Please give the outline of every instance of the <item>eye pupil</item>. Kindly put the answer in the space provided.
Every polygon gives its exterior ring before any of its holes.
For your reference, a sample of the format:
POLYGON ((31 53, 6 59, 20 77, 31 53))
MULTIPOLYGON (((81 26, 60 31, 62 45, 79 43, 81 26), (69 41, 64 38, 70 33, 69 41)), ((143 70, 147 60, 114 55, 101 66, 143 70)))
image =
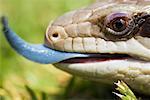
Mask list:
POLYGON ((119 29, 123 27, 123 23, 119 20, 117 22, 116 20, 115 27, 119 29))
POLYGON ((113 24, 113 29, 118 32, 120 32, 126 29, 126 23, 123 19, 120 19, 116 20, 113 24))

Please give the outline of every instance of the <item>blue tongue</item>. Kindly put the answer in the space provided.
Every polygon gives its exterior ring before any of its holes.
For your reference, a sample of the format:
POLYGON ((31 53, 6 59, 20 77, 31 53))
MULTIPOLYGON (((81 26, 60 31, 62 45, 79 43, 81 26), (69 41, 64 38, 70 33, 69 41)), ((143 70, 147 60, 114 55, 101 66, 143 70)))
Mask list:
POLYGON ((72 53, 63 52, 54 50, 46 47, 42 44, 36 44, 38 45, 28 43, 22 39, 14 32, 9 28, 7 19, 4 17, 3 16, 1 21, 3 26, 3 32, 5 36, 12 48, 16 51, 21 55, 30 60, 36 62, 46 64, 58 63, 59 62, 70 58, 81 57, 86 57, 90 56, 88 54, 72 53))

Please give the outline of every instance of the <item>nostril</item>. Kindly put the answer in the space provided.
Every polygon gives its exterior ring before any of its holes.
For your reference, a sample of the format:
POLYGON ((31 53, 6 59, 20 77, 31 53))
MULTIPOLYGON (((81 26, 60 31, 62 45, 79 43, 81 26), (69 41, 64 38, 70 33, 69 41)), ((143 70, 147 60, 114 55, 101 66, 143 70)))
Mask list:
POLYGON ((63 40, 68 37, 68 36, 63 27, 57 26, 52 26, 48 27, 48 28, 46 32, 46 35, 49 40, 53 43, 56 43, 62 40, 63 40))
POLYGON ((62 38, 60 33, 56 32, 54 32, 50 35, 50 39, 54 42, 55 42, 61 39, 62 38))
POLYGON ((54 33, 53 35, 52 33, 52 37, 57 38, 59 37, 59 34, 58 33, 54 33))

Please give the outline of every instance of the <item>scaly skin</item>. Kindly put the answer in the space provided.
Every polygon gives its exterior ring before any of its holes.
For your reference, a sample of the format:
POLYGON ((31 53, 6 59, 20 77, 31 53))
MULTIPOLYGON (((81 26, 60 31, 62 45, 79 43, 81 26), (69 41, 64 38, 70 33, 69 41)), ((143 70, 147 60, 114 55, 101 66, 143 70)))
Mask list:
POLYGON ((72 74, 77 75, 89 79, 110 83, 112 84, 115 81, 119 80, 123 80, 129 84, 132 88, 136 90, 150 95, 150 47, 149 43, 150 41, 149 32, 145 38, 140 34, 134 35, 128 39, 126 38, 122 40, 113 39, 113 40, 108 37, 103 30, 104 26, 105 18, 112 13, 121 12, 126 13, 129 18, 131 18, 135 15, 139 13, 144 12, 150 14, 150 2, 148 2, 133 0, 132 2, 128 1, 123 1, 119 0, 115 2, 109 1, 111 2, 99 2, 91 5, 91 6, 70 12, 60 17, 55 21, 51 24, 49 26, 46 33, 46 40, 45 44, 49 47, 57 50, 69 52, 93 53, 99 54, 104 53, 114 54, 117 53, 126 54, 140 58, 147 61, 131 59, 119 60, 111 60, 103 62, 97 62, 75 63, 59 63, 55 64, 55 66, 72 74), (55 34, 56 36, 52 35, 55 34))
POLYGON ((99 2, 91 5, 91 6, 70 12, 58 18, 58 19, 48 26, 47 31, 45 37, 45 44, 38 45, 30 44, 23 40, 11 30, 5 18, 2 18, 2 22, 4 29, 3 31, 5 36, 10 44, 17 52, 25 57, 30 60, 40 63, 49 64, 53 64, 58 68, 68 72, 72 74, 80 76, 89 79, 97 81, 104 82, 111 84, 118 80, 122 80, 126 82, 131 87, 138 92, 145 94, 150 95, 150 44, 149 46, 150 38, 150 22, 149 24, 150 16, 150 2, 142 0, 109 0, 109 2, 99 2), (115 54, 120 54, 119 57, 115 54), (125 56, 129 54, 131 56, 125 56), (113 53, 113 58, 111 57, 113 53))
POLYGON ((127 2, 123 4, 124 3, 116 2, 108 2, 104 3, 97 3, 90 6, 86 8, 81 9, 70 12, 60 17, 55 21, 51 24, 49 26, 46 33, 46 44, 51 48, 62 51, 73 52, 94 53, 125 53, 129 54, 129 53, 141 56, 143 56, 146 58, 150 59, 150 54, 149 50, 150 46, 147 42, 143 43, 144 40, 149 42, 149 38, 144 38, 138 35, 134 36, 134 38, 126 40, 127 41, 110 41, 110 39, 106 37, 108 35, 103 32, 102 31, 103 27, 100 27, 99 24, 103 24, 104 17, 108 15, 113 12, 123 12, 127 13, 129 17, 132 17, 134 13, 135 14, 141 12, 145 12, 150 13, 150 7, 148 3, 146 4, 139 3, 139 5, 135 3, 132 4, 127 2), (134 42, 139 42, 139 46, 140 46, 136 51, 132 50, 132 45, 130 45, 136 43, 134 42), (53 37, 53 33, 58 35, 58 37, 53 37), (142 52, 137 52, 138 49, 142 52), (123 48, 122 45, 126 45, 123 48), (113 47, 108 47, 111 46, 113 47))

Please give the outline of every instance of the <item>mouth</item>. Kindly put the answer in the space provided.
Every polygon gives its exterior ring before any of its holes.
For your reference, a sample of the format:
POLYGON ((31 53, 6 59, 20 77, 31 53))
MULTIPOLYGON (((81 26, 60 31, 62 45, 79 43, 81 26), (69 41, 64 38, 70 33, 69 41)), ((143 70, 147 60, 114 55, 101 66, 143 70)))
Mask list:
POLYGON ((143 61, 141 59, 135 58, 129 55, 125 54, 88 54, 91 56, 87 57, 78 57, 72 58, 65 60, 64 60, 58 63, 72 64, 77 63, 89 63, 102 62, 116 60, 123 60, 134 59, 143 61))
MULTIPOLYGON (((114 54, 102 52, 100 53, 91 54, 85 53, 85 54, 74 52, 63 52, 55 50, 52 49, 47 47, 46 45, 40 44, 37 45, 29 43, 20 38, 13 30, 9 27, 7 19, 4 17, 2 18, 3 32, 6 38, 14 50, 15 50, 20 54, 28 59, 39 63, 46 64, 65 63, 69 64, 78 63, 89 63, 102 62, 119 60, 120 61, 131 60, 131 59, 137 62, 141 62, 143 58, 143 61, 148 62, 150 61, 149 54, 150 54, 148 49, 147 49, 134 39, 129 40, 126 45, 126 51, 121 54, 116 53, 119 51, 113 51, 114 54), (132 55, 136 55, 137 56, 132 56, 132 55), (131 46, 134 45, 136 46, 131 46), (56 56, 57 55, 59 56, 56 56)), ((148 27, 147 25, 150 25, 149 23, 146 23, 145 26, 148 27)), ((142 33, 146 32, 144 31, 146 30, 142 30, 142 33)), ((148 32, 150 32, 149 30, 148 32)), ((146 37, 148 37, 147 35, 146 37)))

